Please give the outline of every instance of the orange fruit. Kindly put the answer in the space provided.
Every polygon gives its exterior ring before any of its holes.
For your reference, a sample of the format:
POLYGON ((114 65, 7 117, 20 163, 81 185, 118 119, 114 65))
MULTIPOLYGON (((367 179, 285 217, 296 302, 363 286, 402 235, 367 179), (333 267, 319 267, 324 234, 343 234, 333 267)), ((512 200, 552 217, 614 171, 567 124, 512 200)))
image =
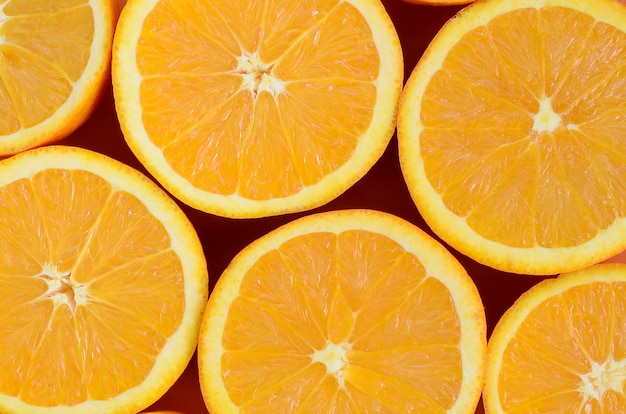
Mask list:
POLYGON ((208 293, 207 269, 201 244, 191 224, 175 202, 151 181, 137 171, 109 157, 84 149, 53 145, 26 151, 0 162, 0 350, 0 413, 131 413, 146 408, 165 393, 187 366, 195 350, 198 330, 208 293))
POLYGON ((0 41, 0 157, 55 141, 67 136, 82 124, 91 114, 108 86, 112 41, 119 7, 118 0, 53 0, 39 1, 7 0, 1 2, 0 41))
POLYGON ((411 74, 401 98, 398 122, 399 148, 402 170, 413 200, 427 223, 447 244, 477 261, 497 269, 515 273, 553 275, 582 268, 612 256, 626 247, 626 120, 623 103, 626 96, 626 8, 616 0, 486 0, 472 3, 446 23, 432 41, 411 74))
POLYGON ((198 356, 200 385, 207 407, 212 414, 245 412, 366 413, 382 412, 459 413, 473 414, 480 396, 486 347, 485 314, 477 289, 461 265, 444 247, 411 223, 390 214, 371 210, 343 210, 309 215, 286 224, 258 239, 237 255, 218 280, 206 308, 199 337, 198 356))
POLYGON ((189 0, 130 0, 123 9, 114 39, 112 72, 115 102, 123 134, 130 148, 145 167, 169 192, 188 205, 206 212, 227 217, 262 217, 312 209, 335 198, 363 176, 382 154, 395 130, 395 115, 403 80, 402 50, 394 27, 380 0, 316 0, 310 1, 224 0, 205 2, 189 0))
POLYGON ((483 396, 486 413, 538 413, 564 414, 577 413, 593 414, 626 412, 626 307, 626 264, 601 264, 542 281, 522 295, 500 319, 489 340, 485 387, 483 396))

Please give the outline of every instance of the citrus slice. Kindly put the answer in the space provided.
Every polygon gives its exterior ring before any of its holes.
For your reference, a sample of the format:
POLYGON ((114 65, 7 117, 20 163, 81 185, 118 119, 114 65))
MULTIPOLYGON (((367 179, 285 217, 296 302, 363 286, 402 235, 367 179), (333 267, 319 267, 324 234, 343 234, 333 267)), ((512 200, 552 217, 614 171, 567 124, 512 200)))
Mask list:
POLYGON ((410 413, 475 413, 482 386, 486 340, 485 315, 477 289, 457 260, 437 242, 412 224, 390 214, 371 210, 343 210, 309 215, 282 226, 255 241, 237 255, 221 276, 209 299, 199 334, 198 360, 201 390, 209 411, 214 414, 245 412, 357 413, 361 414, 387 412, 410 413))
POLYGON ((113 81, 115 101, 123 134, 131 149, 146 168, 169 192, 188 205, 206 212, 227 217, 261 217, 311 209, 332 200, 363 176, 382 154, 394 132, 397 103, 403 82, 402 50, 393 24, 380 0, 315 0, 311 1, 223 0, 200 2, 189 0, 129 0, 121 15, 113 46, 113 81))
POLYGON ((402 170, 412 197, 428 225, 449 245, 477 261, 500 270, 518 273, 551 275, 579 269, 612 256, 626 247, 626 117, 623 103, 626 98, 626 8, 616 0, 486 0, 469 5, 443 27, 433 40, 410 76, 401 99, 398 123, 399 148, 402 170))
POLYGON ((182 373, 195 351, 198 331, 208 292, 207 270, 202 248, 193 227, 175 202, 151 181, 137 171, 109 157, 83 149, 54 145, 26 151, 0 162, 0 350, 0 413, 94 413, 137 412, 159 399, 182 373))
POLYGON ((108 86, 112 40, 119 7, 118 0, 8 0, 0 2, 0 157, 61 139, 70 134, 90 116, 108 86))
POLYGON ((626 265, 613 263, 594 266, 540 282, 520 297, 498 322, 489 340, 484 398, 486 413, 506 414, 523 413, 581 414, 626 413, 626 307, 626 265))

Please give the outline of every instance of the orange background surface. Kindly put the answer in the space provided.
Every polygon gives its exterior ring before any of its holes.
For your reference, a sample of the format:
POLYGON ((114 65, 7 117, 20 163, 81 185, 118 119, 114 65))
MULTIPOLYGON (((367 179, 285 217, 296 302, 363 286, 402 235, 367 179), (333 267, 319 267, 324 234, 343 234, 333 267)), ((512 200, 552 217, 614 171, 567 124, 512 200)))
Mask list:
MULTIPOLYGON (((194 224, 203 244, 208 263, 208 268, 212 287, 232 258, 243 248, 255 239, 277 227, 298 217, 315 212, 352 208, 365 208, 381 210, 397 215, 415 224, 434 236, 420 216, 408 193, 399 167, 396 136, 394 136, 384 155, 368 174, 348 191, 330 203, 313 211, 270 218, 237 220, 221 218, 197 211, 180 204, 184 211, 194 224)), ((421 6, 405 3, 400 0, 382 0, 396 26, 404 52, 406 79, 430 41, 442 25, 463 6, 421 6)), ((112 91, 110 89, 94 114, 81 128, 60 143, 92 149, 111 156, 136 168, 148 175, 128 148, 121 133, 114 108, 112 91)), ((520 294, 541 280, 542 277, 507 274, 485 267, 451 250, 465 267, 479 289, 486 311, 489 334, 498 319, 520 294)), ((208 414, 203 402, 198 381, 197 362, 195 355, 184 373, 168 392, 149 409, 154 410, 176 410, 188 414, 208 414)), ((624 254, 614 260, 623 260, 624 254)), ((479 405, 478 413, 484 412, 479 405)))

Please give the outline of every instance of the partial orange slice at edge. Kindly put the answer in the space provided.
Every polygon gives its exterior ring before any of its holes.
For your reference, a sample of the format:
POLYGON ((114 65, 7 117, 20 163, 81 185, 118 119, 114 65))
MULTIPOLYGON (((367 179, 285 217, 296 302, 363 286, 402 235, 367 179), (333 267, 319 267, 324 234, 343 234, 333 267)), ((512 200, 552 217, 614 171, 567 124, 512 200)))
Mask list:
POLYGON ((54 0, 42 1, 6 0, 0 8, 0 93, 0 157, 62 139, 79 127, 92 113, 109 84, 111 52, 114 31, 120 6, 117 0, 54 0))
POLYGON ((534 412, 569 413, 620 413, 626 411, 626 308, 626 265, 613 263, 597 265, 540 282, 520 297, 500 319, 489 340, 486 380, 483 397, 487 414, 510 414, 534 412))
POLYGON ((59 146, 50 146, 24 152, 0 162, 0 349, 0 411, 10 413, 49 412, 78 413, 137 412, 160 398, 184 370, 195 350, 200 320, 208 294, 208 276, 202 248, 193 228, 176 203, 151 181, 137 171, 109 157, 83 149, 59 146))

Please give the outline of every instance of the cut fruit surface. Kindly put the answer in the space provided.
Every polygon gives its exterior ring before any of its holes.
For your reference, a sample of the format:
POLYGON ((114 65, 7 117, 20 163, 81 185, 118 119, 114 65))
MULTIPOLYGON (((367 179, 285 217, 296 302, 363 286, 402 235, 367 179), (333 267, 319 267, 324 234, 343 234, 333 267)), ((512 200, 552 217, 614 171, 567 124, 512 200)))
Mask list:
POLYGON ((524 413, 581 414, 620 413, 626 412, 626 264, 600 264, 591 267, 540 282, 520 297, 498 322, 489 340, 487 369, 483 399, 487 414, 520 414, 524 413))
POLYGON ((50 0, 42 1, 9 0, 0 2, 0 157, 45 144, 66 137, 85 121, 98 103, 108 84, 113 35, 119 8, 118 0, 50 0))
POLYGON ((130 0, 123 10, 116 33, 113 52, 113 83, 116 106, 124 136, 129 146, 153 176, 181 201, 206 212, 229 217, 261 217, 311 209, 332 200, 364 175, 383 153, 394 131, 397 103, 403 82, 403 63, 401 47, 394 27, 380 0, 316 0, 312 1, 222 0, 209 2, 157 0, 130 0))
POLYGON ((0 162, 0 349, 0 412, 5 413, 115 413, 137 412, 147 407, 165 393, 183 371, 195 350, 200 320, 208 296, 208 277, 203 251, 194 229, 176 203, 151 181, 137 171, 103 155, 82 149, 62 146, 49 146, 23 152, 0 162))
POLYGON ((484 0, 468 6, 446 24, 433 40, 410 76, 401 99, 398 123, 399 149, 403 173, 415 203, 428 224, 440 237, 457 250, 484 264, 509 272, 550 275, 578 269, 611 257, 626 248, 626 111, 623 103, 626 97, 626 8, 616 0, 583 1, 579 0, 484 0))
POLYGON ((287 224, 260 238, 237 255, 219 279, 207 305, 200 332, 198 354, 200 383, 203 395, 211 414, 262 412, 335 412, 360 414, 386 412, 413 413, 475 413, 482 385, 486 340, 485 314, 476 287, 456 259, 435 240, 410 223, 389 214, 370 210, 346 210, 310 215, 287 224))

